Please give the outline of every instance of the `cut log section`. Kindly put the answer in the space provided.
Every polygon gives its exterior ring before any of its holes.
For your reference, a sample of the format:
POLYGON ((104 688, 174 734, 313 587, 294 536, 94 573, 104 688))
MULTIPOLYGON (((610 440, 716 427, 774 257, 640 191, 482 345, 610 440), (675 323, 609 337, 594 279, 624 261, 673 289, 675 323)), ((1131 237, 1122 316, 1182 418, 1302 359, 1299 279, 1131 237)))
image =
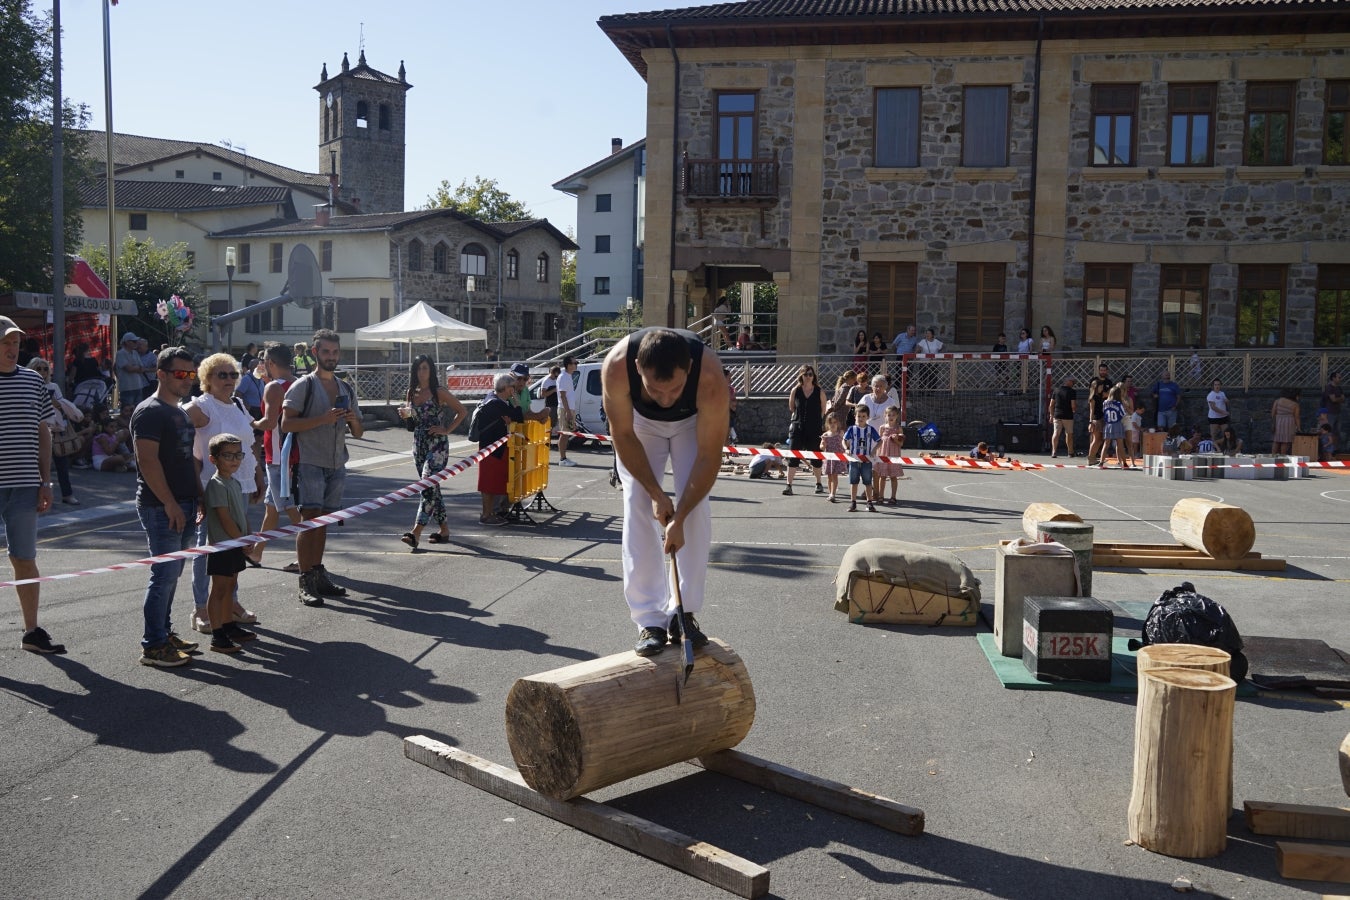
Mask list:
POLYGON ((1345 793, 1350 797, 1350 733, 1346 737, 1342 742, 1339 749, 1339 764, 1342 782, 1345 793))
POLYGON ((530 789, 517 772, 422 735, 405 738, 403 751, 408 758, 514 803, 666 865, 745 898, 760 898, 769 892, 770 870, 719 848, 641 818, 584 798, 567 801, 552 800, 530 789))
POLYGON ((1137 655, 1137 674, 1142 675, 1151 670, 1162 668, 1180 668, 1215 672, 1228 677, 1231 655, 1220 649, 1201 645, 1183 644, 1155 644, 1139 648, 1137 655))
POLYGON ((755 698, 748 671, 736 652, 715 638, 695 655, 695 668, 685 684, 681 654, 673 651, 646 658, 627 652, 518 679, 506 701, 506 732, 512 756, 528 786, 557 801, 569 799, 644 773, 734 747, 749 733, 755 714, 755 698))
POLYGON ((1250 515, 1241 507, 1201 498, 1183 498, 1173 506, 1170 518, 1170 531, 1174 538, 1185 546, 1201 551, 1218 560, 1236 560, 1244 558, 1252 549, 1255 541, 1255 527, 1250 515))
POLYGON ((1146 849, 1174 857, 1197 858, 1216 856, 1225 849, 1232 761, 1233 714, 1236 685, 1232 679, 1213 672, 1185 669, 1157 669, 1140 674, 1136 726, 1133 784, 1128 811, 1129 838, 1146 849))
POLYGON ((1350 847, 1335 845, 1311 844, 1280 841, 1276 843, 1277 865, 1282 878, 1350 883, 1350 847))
POLYGON ((1058 522, 1062 521, 1082 523, 1081 517, 1059 504, 1046 502, 1035 502, 1028 505, 1023 515, 1022 520, 1024 533, 1027 538, 1034 541, 1038 539, 1037 526, 1044 522, 1058 522))
POLYGON ((1350 840, 1350 809, 1306 805, 1248 801, 1243 804, 1247 828, 1256 834, 1307 839, 1334 840, 1350 840))

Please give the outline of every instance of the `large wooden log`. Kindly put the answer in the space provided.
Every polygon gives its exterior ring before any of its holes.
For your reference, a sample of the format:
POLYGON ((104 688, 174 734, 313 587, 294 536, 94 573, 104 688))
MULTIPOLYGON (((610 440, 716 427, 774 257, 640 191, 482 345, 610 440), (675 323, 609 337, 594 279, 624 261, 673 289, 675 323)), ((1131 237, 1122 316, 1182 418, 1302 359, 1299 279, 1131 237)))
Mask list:
POLYGON ((1082 523, 1081 517, 1059 504, 1047 502, 1033 502, 1026 507, 1022 518, 1024 534, 1030 540, 1038 540, 1037 526, 1044 522, 1057 522, 1062 521, 1082 523))
POLYGON ((1215 672, 1225 676, 1230 674, 1231 655, 1220 649, 1201 645, 1185 644, 1155 644, 1139 648, 1137 655, 1137 673, 1141 676, 1151 670, 1162 668, 1180 668, 1215 672))
POLYGON ((1170 532, 1176 540, 1186 546, 1205 553, 1218 560, 1236 560, 1244 558, 1255 543, 1255 527, 1250 515, 1243 508, 1202 498, 1183 498, 1175 504, 1170 517, 1170 532))
POLYGON ((1173 857, 1196 858, 1216 856, 1225 849, 1232 761, 1232 726, 1236 684, 1231 678, 1209 671, 1163 668, 1140 674, 1132 792, 1128 812, 1129 836, 1138 846, 1173 857))
POLYGON ((687 683, 683 683, 683 660, 674 648, 654 657, 638 657, 631 651, 519 679, 512 688, 506 702, 506 728, 510 750, 523 779, 533 789, 553 799, 566 800, 656 769, 735 747, 749 731, 755 714, 755 697, 746 666, 732 649, 716 638, 696 653, 694 669, 687 683))

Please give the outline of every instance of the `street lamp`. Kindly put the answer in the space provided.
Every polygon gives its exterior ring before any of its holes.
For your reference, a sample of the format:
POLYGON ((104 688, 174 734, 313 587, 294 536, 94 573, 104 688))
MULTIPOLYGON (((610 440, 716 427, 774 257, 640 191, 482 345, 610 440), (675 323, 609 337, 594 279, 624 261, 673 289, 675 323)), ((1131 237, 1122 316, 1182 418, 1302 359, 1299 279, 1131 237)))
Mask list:
MULTIPOLYGON (((227 245, 225 253, 227 281, 227 312, 233 312, 232 297, 232 283, 236 268, 236 247, 227 245)), ((212 325, 211 330, 213 337, 213 350, 219 350, 220 335, 218 329, 212 325)))
POLYGON ((626 326, 631 330, 633 326, 633 320, 632 322, 634 303, 634 298, 629 295, 626 299, 626 305, 625 318, 626 326))

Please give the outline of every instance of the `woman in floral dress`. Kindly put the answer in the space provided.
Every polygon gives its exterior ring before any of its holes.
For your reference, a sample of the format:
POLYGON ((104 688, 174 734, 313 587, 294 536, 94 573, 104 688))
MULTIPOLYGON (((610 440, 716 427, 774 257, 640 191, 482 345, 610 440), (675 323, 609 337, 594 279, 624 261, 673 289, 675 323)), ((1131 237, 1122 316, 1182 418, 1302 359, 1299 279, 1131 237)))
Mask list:
MULTIPOLYGON (((427 355, 419 355, 412 364, 406 405, 398 410, 403 420, 414 422, 414 461, 420 478, 430 477, 446 467, 448 460, 448 436, 465 418, 466 412, 462 404, 443 386, 437 384, 434 363, 427 355)), ((429 543, 446 544, 450 540, 445 508, 440 485, 423 489, 414 529, 403 534, 401 540, 415 551, 424 527, 434 518, 440 530, 429 538, 429 543)))

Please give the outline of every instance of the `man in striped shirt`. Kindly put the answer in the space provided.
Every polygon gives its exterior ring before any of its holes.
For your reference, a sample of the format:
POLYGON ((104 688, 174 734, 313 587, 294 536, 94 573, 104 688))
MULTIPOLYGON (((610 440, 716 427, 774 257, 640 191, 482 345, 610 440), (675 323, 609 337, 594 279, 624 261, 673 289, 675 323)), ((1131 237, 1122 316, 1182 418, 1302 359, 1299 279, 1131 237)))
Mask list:
MULTIPOLYGON (((53 502, 50 482, 51 434, 45 420, 52 416, 52 402, 43 377, 31 369, 17 365, 23 332, 10 318, 0 316, 0 517, 3 521, 10 561, 16 580, 38 578, 39 572, 36 563, 37 515, 48 510, 53 502)), ((65 646, 52 643, 49 634, 37 624, 39 584, 17 586, 24 627, 21 648, 38 653, 65 653, 65 646)))

